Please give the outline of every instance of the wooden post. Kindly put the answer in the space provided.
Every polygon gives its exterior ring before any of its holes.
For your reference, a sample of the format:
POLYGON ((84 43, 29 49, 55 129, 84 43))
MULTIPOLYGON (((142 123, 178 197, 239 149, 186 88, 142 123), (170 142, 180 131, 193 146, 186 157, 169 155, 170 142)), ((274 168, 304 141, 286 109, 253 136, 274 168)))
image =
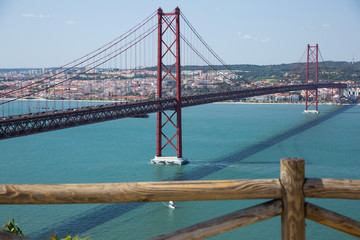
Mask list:
POLYGON ((280 180, 282 185, 284 189, 284 195, 282 199, 283 203, 283 208, 281 220, 282 226, 282 240, 305 240, 305 207, 303 190, 305 167, 305 163, 303 159, 297 158, 282 158, 281 161, 281 175, 280 180))

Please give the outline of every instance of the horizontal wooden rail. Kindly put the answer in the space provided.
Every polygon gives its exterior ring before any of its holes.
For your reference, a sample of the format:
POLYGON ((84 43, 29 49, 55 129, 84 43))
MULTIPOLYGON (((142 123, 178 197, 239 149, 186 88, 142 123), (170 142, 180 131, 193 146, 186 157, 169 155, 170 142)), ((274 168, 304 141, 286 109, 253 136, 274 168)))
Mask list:
POLYGON ((304 193, 305 197, 312 198, 329 198, 350 199, 355 199, 360 200, 360 180, 338 179, 327 179, 313 178, 309 178, 305 180, 303 188, 304 193))
POLYGON ((306 218, 307 218, 313 221, 343 232, 356 237, 360 239, 360 222, 334 212, 309 203, 306 203, 305 210, 306 218))
POLYGON ((279 179, 257 179, 255 180, 236 180, 204 181, 179 181, 157 182, 117 183, 91 184, 63 184, 47 185, 43 184, 31 185, 0 185, 0 204, 63 204, 86 203, 111 203, 134 202, 146 202, 167 201, 171 200, 176 201, 217 200, 250 199, 280 199, 282 196, 282 188, 279 179))
MULTIPOLYGON (((165 201, 170 198, 175 201, 212 200, 243 199, 261 199, 282 198, 282 187, 278 179, 258 179, 254 180, 190 181, 154 182, 122 183, 86 184, 59 184, 49 185, 45 184, 23 185, 0 184, 0 204, 48 204, 81 203, 104 203, 127 202, 165 201)), ((360 200, 360 180, 307 178, 305 182, 303 189, 305 197, 310 198, 327 198, 356 199, 360 200)))
POLYGON ((191 240, 199 239, 203 239, 245 226, 265 220, 280 215, 282 211, 282 205, 281 200, 274 200, 264 203, 234 212, 197 224, 178 230, 168 234, 164 234, 151 239, 152 240, 172 240, 193 239, 191 240))

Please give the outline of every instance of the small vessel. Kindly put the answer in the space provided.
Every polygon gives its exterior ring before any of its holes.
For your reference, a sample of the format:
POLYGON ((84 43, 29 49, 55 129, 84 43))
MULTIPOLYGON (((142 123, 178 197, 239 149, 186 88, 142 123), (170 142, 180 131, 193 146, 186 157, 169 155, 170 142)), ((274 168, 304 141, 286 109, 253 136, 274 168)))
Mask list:
POLYGON ((175 209, 176 207, 176 206, 173 201, 169 201, 168 207, 172 209, 175 209))

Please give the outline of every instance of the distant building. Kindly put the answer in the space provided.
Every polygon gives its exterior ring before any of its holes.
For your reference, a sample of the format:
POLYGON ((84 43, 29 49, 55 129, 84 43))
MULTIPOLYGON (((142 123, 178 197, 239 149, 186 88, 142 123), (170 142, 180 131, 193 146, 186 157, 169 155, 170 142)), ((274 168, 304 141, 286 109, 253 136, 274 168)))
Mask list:
POLYGON ((261 101, 259 102, 269 101, 269 97, 268 95, 264 95, 262 96, 256 96, 248 98, 247 99, 247 100, 252 101, 261 101))
POLYGON ((300 99, 299 95, 290 95, 290 98, 289 98, 291 102, 298 102, 300 99))

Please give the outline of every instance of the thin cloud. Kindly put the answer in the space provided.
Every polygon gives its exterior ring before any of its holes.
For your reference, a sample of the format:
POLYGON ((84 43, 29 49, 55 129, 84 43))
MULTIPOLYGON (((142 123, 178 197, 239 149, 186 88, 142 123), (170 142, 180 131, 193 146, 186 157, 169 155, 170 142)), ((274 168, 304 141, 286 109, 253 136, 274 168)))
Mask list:
POLYGON ((29 13, 25 13, 21 15, 24 17, 37 18, 50 18, 50 15, 39 14, 37 15, 38 14, 29 13))
POLYGON ((75 24, 76 22, 72 20, 68 20, 64 22, 67 24, 75 24))
POLYGON ((252 36, 253 35, 247 34, 246 33, 243 37, 244 39, 255 40, 255 41, 258 40, 257 38, 252 36))
POLYGON ((271 38, 266 37, 262 39, 260 39, 256 37, 251 35, 252 34, 245 33, 245 34, 241 32, 237 32, 237 36, 241 39, 250 40, 257 41, 261 41, 259 42, 265 43, 271 40, 269 39, 271 38))
POLYGON ((252 36, 252 35, 245 33, 247 34, 244 34, 240 32, 237 33, 237 34, 239 38, 244 39, 250 40, 254 40, 257 41, 257 38, 252 36))
POLYGON ((324 28, 330 28, 331 27, 330 24, 323 23, 321 26, 324 28))

